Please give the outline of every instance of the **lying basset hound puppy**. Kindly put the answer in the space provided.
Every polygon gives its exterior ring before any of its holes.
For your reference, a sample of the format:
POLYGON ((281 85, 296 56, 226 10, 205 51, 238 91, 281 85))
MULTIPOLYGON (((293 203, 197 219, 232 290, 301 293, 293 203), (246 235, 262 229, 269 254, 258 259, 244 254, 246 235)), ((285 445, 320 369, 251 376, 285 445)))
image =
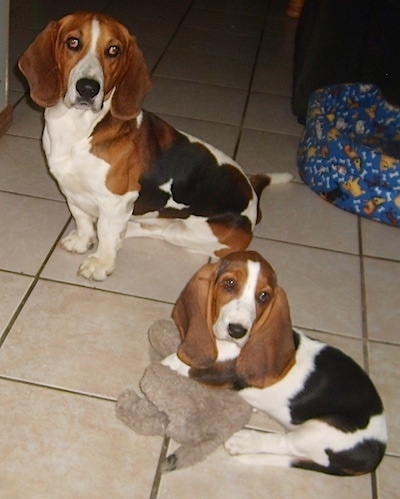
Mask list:
POLYGON ((176 354, 168 357, 162 362, 184 375, 190 376, 208 385, 232 387, 253 407, 271 416, 285 428, 286 433, 278 434, 254 431, 244 429, 232 436, 225 445, 228 452, 246 463, 296 467, 338 475, 356 475, 372 471, 378 466, 385 452, 387 438, 384 411, 381 400, 371 380, 356 362, 339 350, 315 340, 292 328, 289 308, 285 292, 277 283, 276 275, 270 264, 256 252, 246 251, 229 254, 217 263, 203 266, 189 282, 180 296, 173 311, 173 317, 181 335, 181 343, 176 354))
POLYGON ((247 178, 237 163, 210 145, 175 129, 153 114, 142 109, 142 101, 151 87, 150 75, 135 39, 124 26, 106 15, 96 13, 76 13, 50 23, 38 36, 19 60, 19 66, 28 81, 32 100, 46 109, 43 144, 49 167, 67 201, 77 227, 62 240, 62 246, 71 252, 84 253, 95 244, 97 231, 98 247, 95 253, 87 257, 79 268, 79 274, 88 279, 103 280, 114 270, 117 252, 124 238, 130 236, 147 236, 162 239, 190 250, 212 256, 221 256, 235 250, 245 249, 251 241, 253 228, 260 216, 258 202, 262 191, 270 182, 284 182, 290 180, 291 174, 257 175, 247 178))

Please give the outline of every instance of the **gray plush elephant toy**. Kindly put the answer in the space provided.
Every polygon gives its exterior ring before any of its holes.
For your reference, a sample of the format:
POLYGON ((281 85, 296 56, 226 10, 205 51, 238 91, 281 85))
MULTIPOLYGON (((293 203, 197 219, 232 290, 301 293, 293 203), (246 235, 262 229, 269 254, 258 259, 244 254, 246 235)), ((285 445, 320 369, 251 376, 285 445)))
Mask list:
POLYGON ((163 471, 170 471, 190 466, 201 461, 249 421, 252 411, 251 407, 234 391, 228 389, 208 387, 188 377, 182 376, 168 367, 161 364, 161 360, 172 353, 176 352, 180 343, 180 337, 173 320, 159 320, 149 328, 150 355, 152 362, 146 370, 140 383, 141 396, 131 389, 124 391, 117 400, 116 409, 116 416, 137 433, 143 435, 156 435, 169 437, 181 445, 168 456, 163 466, 163 471))

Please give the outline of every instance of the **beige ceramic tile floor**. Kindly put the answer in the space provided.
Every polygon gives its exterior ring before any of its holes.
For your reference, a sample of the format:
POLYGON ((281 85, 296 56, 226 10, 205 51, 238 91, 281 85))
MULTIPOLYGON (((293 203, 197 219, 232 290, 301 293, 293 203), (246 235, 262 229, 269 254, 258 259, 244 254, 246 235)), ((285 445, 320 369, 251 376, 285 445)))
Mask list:
POLYGON ((290 111, 291 66, 296 22, 284 16, 284 0, 119 0, 72 0, 64 3, 47 0, 12 0, 11 9, 10 58, 10 102, 15 105, 13 125, 0 141, 0 499, 208 498, 213 499, 285 498, 308 499, 392 499, 400 496, 399 356, 400 230, 357 218, 325 203, 300 182, 296 170, 296 147, 302 129, 290 111), (114 399, 127 387, 136 387, 148 362, 147 329, 157 319, 169 317, 174 302, 188 278, 206 259, 153 240, 127 240, 119 255, 117 271, 105 282, 93 284, 75 276, 81 257, 63 252, 57 243, 71 222, 65 202, 47 172, 40 145, 42 114, 25 96, 26 86, 14 68, 19 55, 45 23, 73 10, 103 10, 122 21, 136 34, 153 74, 154 87, 145 104, 147 108, 160 114, 176 126, 201 137, 237 157, 247 172, 290 171, 296 176, 291 184, 268 188, 262 200, 264 216, 252 245, 273 263, 289 296, 294 324, 350 353, 368 370, 381 391, 387 411, 389 431, 388 453, 376 474, 352 478, 339 478, 298 470, 246 467, 231 460, 221 448, 196 467, 161 476, 157 465, 168 443, 159 438, 138 436, 114 418, 114 399))

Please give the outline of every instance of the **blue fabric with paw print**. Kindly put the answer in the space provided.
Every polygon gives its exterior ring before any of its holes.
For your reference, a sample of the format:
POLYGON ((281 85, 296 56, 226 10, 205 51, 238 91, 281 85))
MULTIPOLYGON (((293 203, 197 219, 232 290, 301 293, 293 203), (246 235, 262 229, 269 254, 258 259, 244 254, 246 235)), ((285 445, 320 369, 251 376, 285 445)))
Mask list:
POLYGON ((305 129, 298 148, 298 166, 300 175, 305 183, 314 191, 326 200, 343 209, 394 226, 400 226, 400 108, 389 104, 375 85, 358 83, 325 87, 314 92, 310 98, 305 129))

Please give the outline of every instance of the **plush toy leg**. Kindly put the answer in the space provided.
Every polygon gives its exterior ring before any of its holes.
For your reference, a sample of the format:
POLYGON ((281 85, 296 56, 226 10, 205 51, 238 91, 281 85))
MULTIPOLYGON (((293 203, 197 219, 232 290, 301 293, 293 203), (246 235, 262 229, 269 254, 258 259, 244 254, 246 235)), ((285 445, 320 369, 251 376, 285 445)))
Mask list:
POLYGON ((148 335, 150 346, 150 357, 152 361, 160 361, 172 353, 176 352, 181 341, 178 330, 172 319, 166 319, 164 320, 158 320, 149 328, 148 335))
POLYGON ((165 472, 187 467, 203 460, 207 456, 216 450, 221 443, 221 439, 217 436, 213 438, 206 438, 196 443, 188 445, 182 445, 176 449, 173 453, 169 455, 163 464, 162 471, 165 472))
POLYGON ((166 415, 158 410, 155 405, 151 403, 148 399, 139 397, 134 391, 128 389, 119 396, 116 405, 116 414, 118 418, 137 433, 144 435, 157 435, 164 436, 168 423, 168 419, 166 415))

